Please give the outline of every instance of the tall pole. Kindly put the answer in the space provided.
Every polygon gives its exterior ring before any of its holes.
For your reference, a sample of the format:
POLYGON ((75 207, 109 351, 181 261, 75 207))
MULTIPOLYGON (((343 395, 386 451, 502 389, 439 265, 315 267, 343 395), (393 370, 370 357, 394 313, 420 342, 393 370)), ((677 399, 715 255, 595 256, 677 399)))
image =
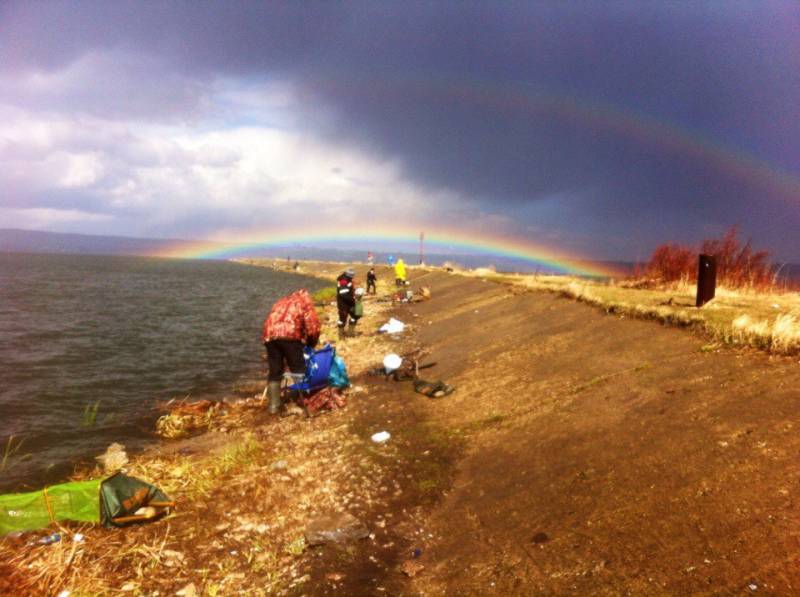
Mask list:
POLYGON ((419 264, 422 265, 424 264, 424 231, 421 231, 419 236, 420 242, 420 251, 419 264))

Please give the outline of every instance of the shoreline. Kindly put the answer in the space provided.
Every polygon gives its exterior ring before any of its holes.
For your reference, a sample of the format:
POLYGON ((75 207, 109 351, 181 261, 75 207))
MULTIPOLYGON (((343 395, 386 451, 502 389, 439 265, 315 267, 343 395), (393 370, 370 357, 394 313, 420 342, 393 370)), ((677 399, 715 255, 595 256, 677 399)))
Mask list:
MULTIPOLYGON (((10 454, 2 469, 3 493, 20 493, 63 482, 94 467, 96 457, 112 442, 124 443, 130 456, 157 448, 162 439, 154 434, 156 420, 163 414, 160 405, 189 396, 191 400, 213 399, 230 401, 250 397, 251 382, 262 377, 266 365, 261 356, 263 346, 259 340, 261 308, 247 310, 250 315, 235 315, 226 319, 220 315, 217 324, 207 329, 213 332, 221 331, 221 342, 215 339, 216 351, 196 355, 173 343, 181 343, 181 338, 166 331, 146 338, 160 353, 158 346, 166 346, 166 352, 182 354, 163 366, 155 359, 132 354, 124 360, 118 358, 109 364, 92 362, 85 376, 81 367, 67 365, 69 372, 46 377, 54 381, 66 378, 71 387, 67 395, 68 407, 56 388, 49 402, 33 394, 43 388, 48 391, 54 384, 25 384, 25 380, 9 388, 6 405, 9 413, 14 412, 12 405, 22 402, 15 395, 33 398, 5 431, 15 437, 3 441, 0 452, 10 454), (56 411, 35 417, 27 413, 27 408, 50 409, 54 401, 56 411), (123 383, 108 381, 98 389, 101 380, 115 380, 123 376, 123 383), (236 331, 224 330, 231 321, 236 327, 236 331), (93 415, 89 410, 94 404, 100 408, 93 415), (244 318, 257 320, 254 327, 244 318), (88 413, 81 417, 85 405, 88 413)), ((250 275, 240 267, 220 262, 219 270, 246 280, 261 280, 268 285, 273 279, 277 289, 295 278, 284 274, 250 275)), ((101 344, 118 329, 105 336, 97 333, 84 339, 86 346, 93 337, 101 344)), ((312 291, 320 286, 319 278, 307 277, 305 282, 312 291)), ((75 345, 66 344, 58 355, 68 355, 75 345)), ((228 291, 223 284, 217 294, 226 300, 228 291)), ((125 338, 141 331, 132 325, 125 338)), ((170 322, 153 321, 166 330, 170 322)), ((188 307, 203 314, 208 313, 201 307, 188 307)), ((54 358, 49 367, 60 366, 54 358)))
MULTIPOLYGON (((131 472, 163 488, 180 502, 177 513, 159 523, 117 531, 89 528, 82 558, 58 588, 74 590, 87 578, 98 595, 120 590, 171 594, 193 583, 199 595, 261 589, 286 594, 483 594, 627 592, 672 593, 740 590, 753 583, 767 592, 790 592, 800 581, 800 572, 779 565, 795 553, 794 499, 797 477, 792 457, 800 448, 792 423, 800 413, 800 371, 794 359, 719 346, 709 351, 701 337, 649 321, 608 314, 552 292, 541 292, 489 278, 409 269, 413 288, 423 282, 432 288, 432 300, 409 305, 372 302, 359 337, 340 344, 353 384, 346 407, 311 419, 271 419, 259 408, 248 409, 239 424, 195 437, 147 461, 133 461, 131 472), (455 393, 433 400, 414 392, 409 382, 396 382, 365 374, 388 352, 422 351, 435 366, 424 371, 425 378, 454 384, 455 393), (355 543, 312 548, 302 541, 304 529, 320 512, 347 511, 366 525, 371 537, 355 543), (391 314, 412 326, 399 342, 370 332, 391 314), (392 434, 386 445, 373 444, 371 434, 386 430, 392 434)), ((10 562, 39 571, 62 562, 55 550, 10 557, 10 562)), ((392 291, 379 274, 381 297, 392 291)), ((0 567, 0 589, 10 573, 0 567)))

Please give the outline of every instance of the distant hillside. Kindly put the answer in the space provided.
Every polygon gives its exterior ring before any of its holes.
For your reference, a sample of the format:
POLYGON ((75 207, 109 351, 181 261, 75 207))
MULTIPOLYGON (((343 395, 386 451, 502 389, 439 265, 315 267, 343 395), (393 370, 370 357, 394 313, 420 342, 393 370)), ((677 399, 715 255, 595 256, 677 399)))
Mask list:
MULTIPOLYGON (((184 242, 187 247, 195 244, 188 240, 139 238, 62 233, 13 229, 0 229, 0 252, 68 254, 145 256, 175 248, 184 242)), ((293 245, 289 246, 253 249, 241 257, 288 259, 331 260, 337 261, 366 262, 366 251, 312 247, 293 245)), ((487 255, 470 255, 426 254, 426 262, 431 265, 440 265, 447 262, 464 267, 495 267, 498 271, 513 272, 534 272, 549 273, 546 269, 524 260, 487 255)), ((800 265, 789 264, 782 267, 780 276, 800 281, 800 265)), ((633 272, 633 264, 624 262, 597 261, 597 265, 610 266, 623 272, 633 272)), ((395 258, 402 257, 410 265, 418 262, 418 254, 397 252, 392 254, 395 258)), ((390 253, 374 251, 375 263, 385 263, 390 253)))
POLYGON ((145 255, 152 254, 160 249, 174 246, 176 241, 153 239, 144 239, 114 236, 103 236, 10 229, 0 229, 0 251, 7 252, 15 252, 65 254, 124 255, 145 255))

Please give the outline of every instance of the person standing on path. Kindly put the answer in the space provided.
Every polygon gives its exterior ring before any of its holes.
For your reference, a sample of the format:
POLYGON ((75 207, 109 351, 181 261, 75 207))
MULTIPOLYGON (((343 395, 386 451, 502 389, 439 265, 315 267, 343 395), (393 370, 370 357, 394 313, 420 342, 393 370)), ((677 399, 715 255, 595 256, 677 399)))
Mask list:
POLYGON ((304 345, 313 348, 318 343, 321 327, 312 299, 306 289, 301 289, 280 299, 275 303, 264 321, 263 332, 263 340, 265 344, 269 369, 267 388, 270 414, 278 414, 282 406, 280 385, 285 366, 289 367, 290 373, 296 384, 305 376, 306 365, 303 351, 304 345))
POLYGON ((369 294, 376 294, 376 285, 377 277, 373 266, 367 273, 367 283, 366 292, 369 294))
POLYGON ((406 277, 406 267, 404 262, 402 258, 399 258, 394 266, 396 279, 396 286, 400 287, 405 285, 406 277))
MULTIPOLYGON (((355 288, 353 280, 355 276, 355 272, 352 268, 348 268, 336 279, 337 289, 337 301, 338 319, 337 326, 339 340, 345 339, 345 327, 356 304, 355 288)), ((351 322, 354 328, 355 321, 351 322)))

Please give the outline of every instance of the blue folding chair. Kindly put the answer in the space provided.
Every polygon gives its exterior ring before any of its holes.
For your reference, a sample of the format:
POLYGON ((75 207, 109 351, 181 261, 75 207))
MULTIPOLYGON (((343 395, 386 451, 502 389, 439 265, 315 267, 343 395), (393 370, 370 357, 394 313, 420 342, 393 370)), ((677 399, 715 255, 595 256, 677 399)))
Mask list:
POLYGON ((304 350, 306 361, 306 371, 303 380, 297 383, 288 386, 288 389, 310 394, 327 386, 329 376, 335 353, 334 347, 327 343, 322 349, 314 350, 307 347, 304 350))

